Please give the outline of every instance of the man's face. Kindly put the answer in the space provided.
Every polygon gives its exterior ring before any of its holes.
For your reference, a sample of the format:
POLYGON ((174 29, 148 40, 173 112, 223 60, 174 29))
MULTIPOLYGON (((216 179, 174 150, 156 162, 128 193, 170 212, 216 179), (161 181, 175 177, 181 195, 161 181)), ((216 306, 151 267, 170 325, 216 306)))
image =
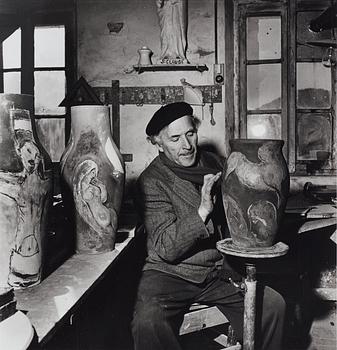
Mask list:
POLYGON ((166 127, 159 132, 158 139, 158 147, 160 151, 164 152, 167 158, 176 163, 182 166, 187 167, 193 166, 195 164, 197 152, 197 142, 198 140, 196 127, 195 127, 191 117, 189 116, 184 116, 174 121, 166 127))

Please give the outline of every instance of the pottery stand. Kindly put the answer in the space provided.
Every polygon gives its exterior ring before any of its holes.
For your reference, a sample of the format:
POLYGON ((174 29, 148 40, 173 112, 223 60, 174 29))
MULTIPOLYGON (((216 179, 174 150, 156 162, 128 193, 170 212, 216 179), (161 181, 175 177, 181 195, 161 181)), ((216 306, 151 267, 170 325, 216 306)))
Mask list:
POLYGON ((105 106, 88 105, 71 107, 71 138, 61 158, 61 174, 63 181, 63 197, 70 219, 74 217, 73 227, 75 232, 75 250, 80 253, 101 253, 113 250, 118 226, 118 217, 122 201, 125 177, 124 164, 122 157, 112 138, 109 119, 109 108, 105 106))
POLYGON ((42 149, 39 141, 35 138, 34 127, 31 118, 33 111, 33 97, 28 95, 0 94, 0 287, 10 286, 16 288, 31 286, 40 282, 43 265, 43 258, 44 242, 47 231, 47 219, 52 197, 52 171, 50 159, 42 149))
POLYGON ((231 238, 217 242, 217 248, 221 253, 240 257, 245 259, 246 273, 245 285, 246 289, 244 303, 244 328, 243 337, 244 341, 243 350, 254 350, 255 344, 254 334, 255 335, 256 270, 255 259, 280 257, 288 252, 288 246, 281 242, 274 244, 289 192, 289 175, 288 168, 282 153, 283 140, 258 139, 230 139, 231 152, 225 164, 222 180, 222 197, 227 221, 231 238))
POLYGON ((244 309, 243 341, 243 350, 255 350, 255 327, 256 305, 256 288, 257 284, 255 259, 273 258, 282 256, 286 254, 289 248, 286 244, 280 242, 268 248, 248 249, 243 249, 234 245, 232 239, 228 238, 217 242, 217 248, 221 253, 243 258, 245 259, 245 267, 246 271, 245 286, 244 309))

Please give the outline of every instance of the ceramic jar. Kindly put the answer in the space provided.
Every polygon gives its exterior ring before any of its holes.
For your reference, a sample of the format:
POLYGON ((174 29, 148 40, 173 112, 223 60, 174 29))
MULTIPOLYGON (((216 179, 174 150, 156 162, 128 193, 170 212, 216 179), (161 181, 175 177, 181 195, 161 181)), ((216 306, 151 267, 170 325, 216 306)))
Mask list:
POLYGON ((233 244, 239 247, 250 249, 265 247, 270 247, 274 244, 279 226, 285 207, 289 190, 289 174, 287 165, 282 153, 283 140, 243 139, 230 140, 231 152, 225 164, 222 181, 222 196, 228 225, 233 244))
POLYGON ((41 281, 43 266, 43 255, 48 226, 48 217, 53 195, 52 167, 51 160, 37 138, 33 116, 34 106, 33 96, 14 94, 0 94, 0 287, 9 287, 20 288, 35 285, 41 281))
POLYGON ((138 50, 139 56, 139 58, 138 65, 143 66, 150 65, 152 64, 150 55, 151 57, 152 52, 148 47, 144 46, 142 48, 138 50))
POLYGON ((112 138, 110 130, 109 110, 108 106, 89 105, 71 106, 71 135, 70 140, 61 158, 61 174, 63 185, 63 200, 73 227, 73 232, 75 236, 75 250, 79 253, 101 253, 113 250, 118 226, 118 217, 122 201, 125 177, 124 163, 121 155, 112 138))

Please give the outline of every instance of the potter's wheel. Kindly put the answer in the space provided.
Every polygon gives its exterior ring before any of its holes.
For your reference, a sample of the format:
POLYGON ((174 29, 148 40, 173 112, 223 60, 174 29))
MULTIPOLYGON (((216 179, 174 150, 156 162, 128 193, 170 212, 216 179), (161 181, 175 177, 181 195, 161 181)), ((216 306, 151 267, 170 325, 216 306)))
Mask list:
POLYGON ((279 242, 269 247, 252 248, 248 248, 240 247, 234 244, 231 238, 226 238, 228 239, 221 240, 217 242, 217 249, 222 253, 241 257, 254 258, 272 258, 285 255, 288 252, 289 248, 285 243, 279 242))

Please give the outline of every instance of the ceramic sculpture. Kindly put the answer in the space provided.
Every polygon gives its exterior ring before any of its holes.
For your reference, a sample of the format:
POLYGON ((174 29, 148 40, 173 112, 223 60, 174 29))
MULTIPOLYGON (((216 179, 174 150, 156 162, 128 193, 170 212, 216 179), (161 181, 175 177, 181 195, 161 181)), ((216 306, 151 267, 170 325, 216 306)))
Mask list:
POLYGON ((74 218, 73 227, 75 234, 75 250, 80 253, 101 253, 113 250, 117 231, 119 213, 122 201, 125 177, 124 165, 122 157, 111 136, 109 118, 109 110, 108 106, 88 105, 71 107, 71 137, 61 159, 61 175, 63 179, 63 196, 68 213, 74 218))
POLYGON ((157 7, 157 11, 159 19, 160 29, 161 49, 160 62, 166 64, 181 64, 188 63, 186 56, 186 38, 187 24, 186 15, 187 17, 186 8, 186 0, 155 0, 157 7))
POLYGON ((226 162, 222 180, 222 194, 225 212, 233 244, 239 247, 250 249, 265 247, 271 247, 275 242, 276 236, 285 207, 289 190, 289 172, 282 151, 284 140, 245 139, 230 140, 231 152, 226 162))
POLYGON ((36 137, 34 122, 32 118, 33 112, 33 96, 14 94, 0 94, 0 287, 9 286, 16 288, 31 286, 40 283, 43 266, 43 253, 48 224, 47 220, 52 198, 52 168, 50 159, 36 137))

